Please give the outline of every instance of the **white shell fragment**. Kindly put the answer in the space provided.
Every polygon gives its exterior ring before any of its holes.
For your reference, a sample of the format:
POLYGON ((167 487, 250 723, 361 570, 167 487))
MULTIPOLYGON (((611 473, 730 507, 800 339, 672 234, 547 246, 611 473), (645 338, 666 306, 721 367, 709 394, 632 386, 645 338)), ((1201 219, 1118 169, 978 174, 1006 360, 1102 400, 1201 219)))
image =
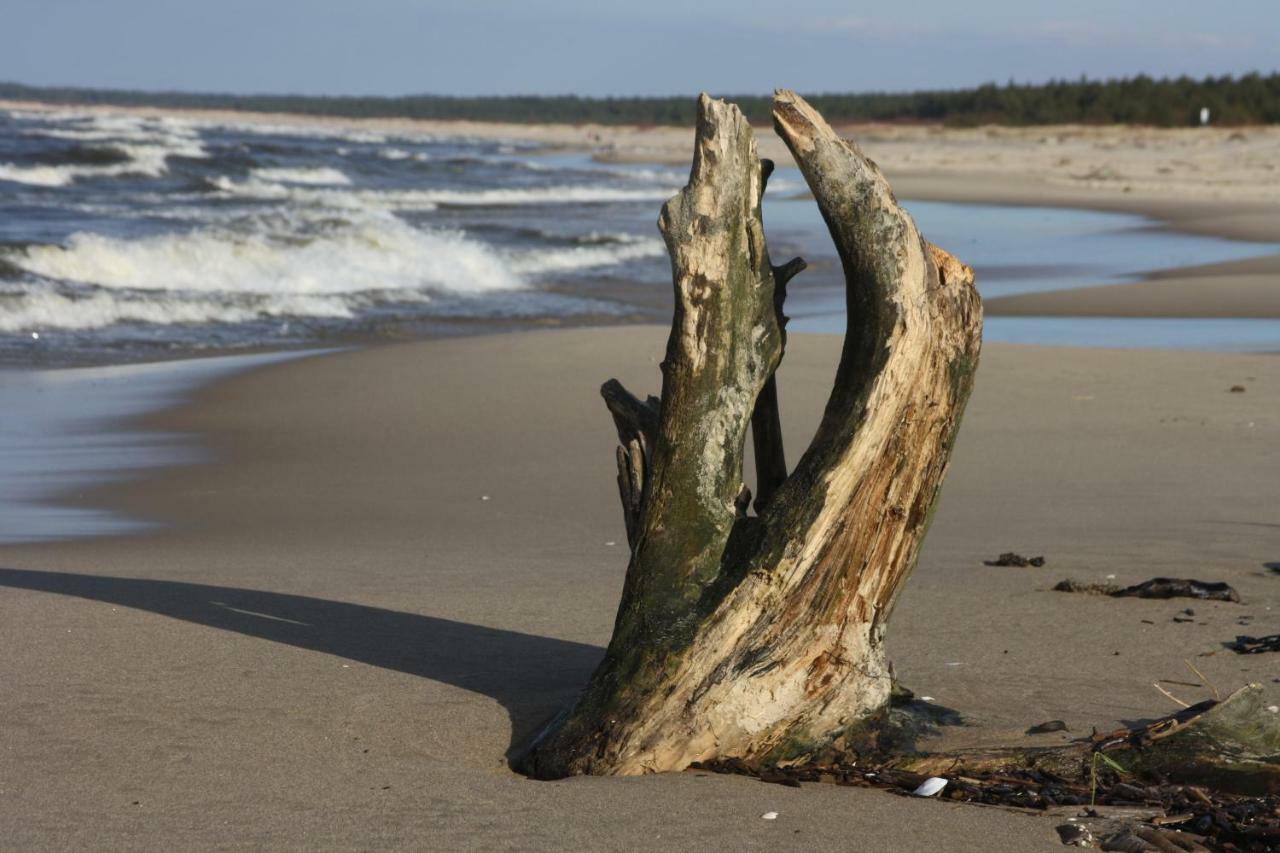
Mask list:
POLYGON ((930 777, 923 782, 913 791, 913 795, 923 797, 933 796, 939 793, 945 788, 948 783, 945 778, 937 777, 930 777))
POLYGON ((770 811, 761 815, 761 818, 765 820, 776 820, 778 816, 778 812, 774 811, 770 811))

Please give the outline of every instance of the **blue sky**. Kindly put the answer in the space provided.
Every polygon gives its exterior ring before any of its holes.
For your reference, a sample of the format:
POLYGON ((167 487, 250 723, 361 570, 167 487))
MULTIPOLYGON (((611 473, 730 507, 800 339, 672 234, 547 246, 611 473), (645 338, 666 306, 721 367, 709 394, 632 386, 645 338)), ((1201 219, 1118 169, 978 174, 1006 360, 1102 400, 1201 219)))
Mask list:
POLYGON ((39 84, 217 91, 328 94, 458 94, 567 93, 609 95, 767 92, 780 85, 811 92, 954 88, 989 81, 1041 81, 1053 77, 1245 73, 1280 71, 1280 0, 1057 0, 897 0, 862 4, 824 0, 783 0, 766 4, 740 0, 647 0, 640 2, 572 0, 4 0, 0 36, 0 79, 39 84))

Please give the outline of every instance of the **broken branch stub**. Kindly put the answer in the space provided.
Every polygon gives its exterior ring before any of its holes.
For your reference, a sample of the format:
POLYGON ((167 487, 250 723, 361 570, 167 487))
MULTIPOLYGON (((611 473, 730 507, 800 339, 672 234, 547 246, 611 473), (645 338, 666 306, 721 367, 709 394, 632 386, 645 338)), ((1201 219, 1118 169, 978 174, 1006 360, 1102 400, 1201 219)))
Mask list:
POLYGON ((620 437, 619 483, 632 551, 612 640, 582 697, 543 732, 518 763, 531 775, 553 777, 578 773, 627 774, 681 769, 693 762, 735 757, 765 762, 799 758, 848 742, 888 701, 892 679, 883 648, 885 624, 922 541, 977 365, 982 313, 969 268, 923 240, 874 164, 840 137, 798 96, 782 90, 775 95, 774 124, 796 159, 830 229, 845 272, 849 323, 833 390, 818 432, 792 472, 787 473, 774 375, 784 351, 782 288, 804 262, 771 265, 764 238, 761 201, 770 166, 758 158, 752 129, 735 106, 701 96, 690 183, 664 207, 659 224, 672 260, 675 307, 656 410, 611 382, 603 390, 620 437), (742 468, 747 427, 752 424, 758 471, 756 516, 746 515, 742 468))

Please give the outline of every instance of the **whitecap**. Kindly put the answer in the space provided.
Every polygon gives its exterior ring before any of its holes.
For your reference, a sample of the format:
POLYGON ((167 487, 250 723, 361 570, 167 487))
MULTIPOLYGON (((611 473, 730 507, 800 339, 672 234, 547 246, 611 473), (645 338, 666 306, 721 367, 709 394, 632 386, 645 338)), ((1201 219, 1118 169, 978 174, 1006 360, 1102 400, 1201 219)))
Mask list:
POLYGON ((121 163, 101 164, 22 165, 11 162, 0 164, 0 179, 34 186, 57 187, 69 185, 78 178, 115 177, 125 175, 160 176, 168 173, 170 157, 207 158, 209 154, 193 129, 168 121, 113 115, 95 115, 90 126, 79 128, 38 128, 28 132, 48 136, 85 142, 105 142, 109 148, 119 151, 126 159, 121 163))
POLYGON ((638 201, 665 199, 674 193, 675 189, 635 189, 598 186, 549 186, 532 188, 506 188, 469 191, 453 190, 394 191, 383 194, 391 203, 420 201, 438 205, 471 206, 510 206, 544 204, 594 203, 638 201))
POLYGON ((183 233, 129 240, 88 233, 74 234, 64 246, 34 246, 6 255, 6 260, 26 272, 44 278, 21 283, 25 292, 1 298, 0 330, 11 331, 33 328, 86 328, 127 321, 170 323, 211 321, 241 322, 263 314, 326 317, 345 316, 379 301, 422 301, 433 292, 469 294, 523 288, 523 277, 493 250, 456 232, 419 230, 393 216, 365 215, 356 222, 333 225, 306 236, 284 215, 272 234, 210 227, 183 233), (89 295, 62 293, 50 281, 89 287, 89 295))
POLYGON ((662 256, 665 252, 664 244, 660 240, 651 238, 639 239, 631 238, 623 241, 601 243, 571 248, 532 251, 514 258, 511 265, 518 272, 531 275, 543 274, 612 266, 630 260, 662 256))
POLYGON ((26 332, 31 329, 77 331, 103 328, 124 323, 140 323, 153 324, 242 323, 265 317, 304 317, 339 319, 352 317, 351 307, 340 297, 307 295, 266 295, 249 299, 234 299, 213 297, 187 298, 177 295, 159 297, 126 292, 101 291, 86 295, 60 293, 48 288, 34 289, 20 294, 0 294, 0 333, 26 332))
POLYGON ((347 208, 359 205, 404 210, 429 210, 441 205, 458 206, 509 206, 620 202, 664 200, 676 191, 670 188, 658 189, 621 188, 602 186, 555 186, 528 188, 472 190, 357 190, 342 192, 298 186, 288 186, 275 181, 265 181, 252 174, 248 180, 238 181, 224 175, 210 180, 214 188, 229 195, 262 200, 285 199, 304 204, 316 204, 347 208))
POLYGON ((291 184, 318 185, 351 185, 351 179, 340 170, 329 167, 316 167, 314 168, 253 168, 250 173, 251 177, 262 181, 291 184))

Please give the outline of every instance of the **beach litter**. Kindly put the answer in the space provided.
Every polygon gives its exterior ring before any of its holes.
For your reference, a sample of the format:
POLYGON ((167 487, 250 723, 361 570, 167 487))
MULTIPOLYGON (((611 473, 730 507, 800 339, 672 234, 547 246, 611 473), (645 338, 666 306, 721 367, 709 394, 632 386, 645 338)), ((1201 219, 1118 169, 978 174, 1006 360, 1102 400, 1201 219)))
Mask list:
POLYGON ((777 819, 779 813, 775 811, 770 811, 761 815, 761 819, 773 821, 777 819))
POLYGON ((1045 565, 1045 558, 1041 556, 1027 558, 1015 552, 1006 552, 1001 554, 994 560, 990 560, 984 561, 984 565, 1002 567, 1041 567, 1045 565))
POLYGON ((937 777, 930 777, 913 790, 912 795, 919 797, 928 797, 937 795, 945 788, 948 783, 945 778, 937 777))
POLYGON ((1093 582, 1078 582, 1067 578, 1053 587, 1054 591, 1104 595, 1112 597, 1132 597, 1158 599, 1183 597, 1239 603, 1241 599, 1236 590, 1224 582, 1205 582, 1193 579, 1182 579, 1159 577, 1131 586, 1123 587, 1114 584, 1093 582))
POLYGON ((1094 842, 1095 838, 1088 828, 1082 825, 1074 823, 1068 823, 1057 826, 1056 830, 1062 843, 1067 846, 1092 847, 1094 842))

